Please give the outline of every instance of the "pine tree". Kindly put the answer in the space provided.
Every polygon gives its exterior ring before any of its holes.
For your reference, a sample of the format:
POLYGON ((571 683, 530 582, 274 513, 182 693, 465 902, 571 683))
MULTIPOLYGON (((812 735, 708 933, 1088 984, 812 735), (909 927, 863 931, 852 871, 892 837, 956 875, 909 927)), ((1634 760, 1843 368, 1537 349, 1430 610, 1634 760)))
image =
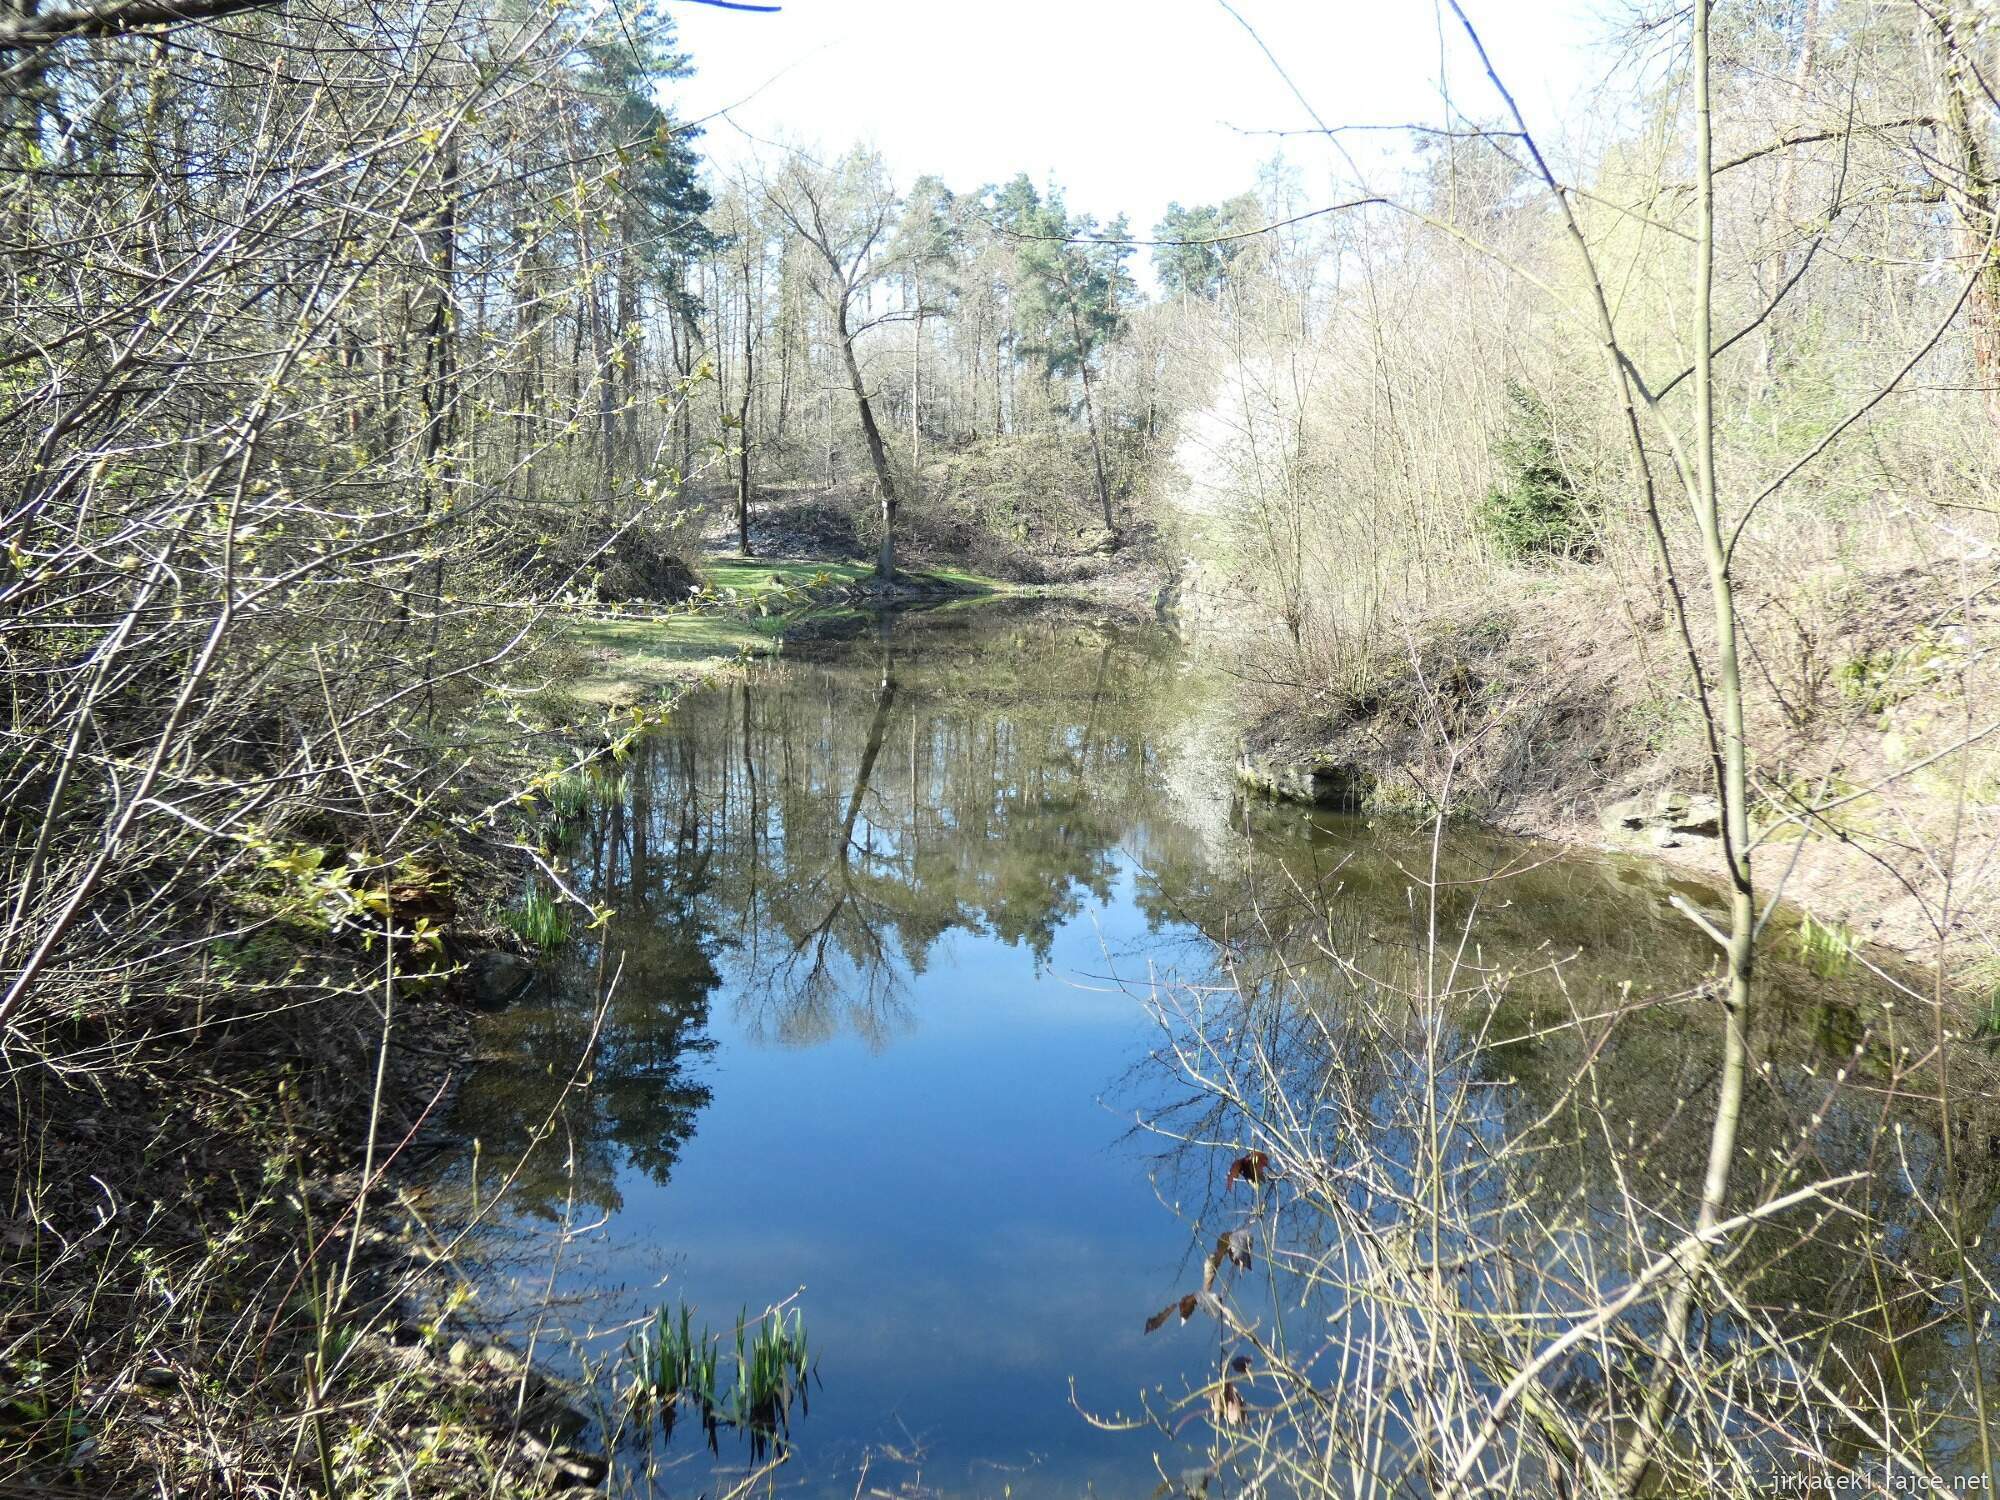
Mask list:
POLYGON ((1237 258, 1251 242, 1250 237, 1229 238, 1255 226, 1259 217, 1255 198, 1246 195, 1221 205, 1200 205, 1187 209, 1177 202, 1170 203, 1162 219, 1154 226, 1153 239, 1163 242, 1153 249, 1153 263, 1164 294, 1214 300, 1221 295, 1237 258))
POLYGON ((1500 471, 1499 480, 1481 501, 1480 524, 1498 551, 1511 561, 1531 564, 1558 560, 1591 561, 1598 556, 1597 525, 1591 506, 1556 451, 1554 413, 1542 396, 1518 380, 1507 380, 1504 421, 1493 441, 1493 454, 1500 471))

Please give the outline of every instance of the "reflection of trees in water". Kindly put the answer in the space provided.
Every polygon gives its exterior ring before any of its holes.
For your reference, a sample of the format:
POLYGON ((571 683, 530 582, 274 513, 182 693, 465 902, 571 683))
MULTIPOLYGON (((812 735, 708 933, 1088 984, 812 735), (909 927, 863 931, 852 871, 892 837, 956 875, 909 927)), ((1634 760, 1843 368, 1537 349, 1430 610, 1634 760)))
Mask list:
MULTIPOLYGON (((1327 1270, 1312 1336, 1339 1331, 1329 1358, 1350 1372, 1436 1284, 1404 1274, 1411 1257, 1465 1262, 1446 1302, 1423 1305, 1420 1317, 1467 1333, 1438 1377, 1460 1393, 1489 1388, 1533 1354, 1538 1333, 1630 1275, 1691 1215, 1717 1066, 1703 992, 1713 955, 1665 898, 1704 894, 1638 864, 1543 859, 1526 845, 1453 829, 1432 901, 1423 833, 1243 804, 1235 843, 1223 844, 1175 806, 1161 732, 1187 705, 1175 662, 1139 638, 1035 621, 996 631, 927 627, 886 647, 790 662, 684 702, 670 730, 644 746, 573 851, 579 881, 617 913, 607 933, 570 955, 551 1003, 496 1019, 494 1063, 468 1083, 460 1120, 500 1162, 545 1118, 591 1034, 603 977, 623 963, 603 1023, 593 1087, 569 1101, 559 1122, 569 1148, 542 1152, 523 1196, 552 1205, 574 1184, 583 1204, 613 1208, 623 1162, 665 1179, 708 1100, 696 1069, 719 988, 753 1038, 800 1046, 848 1033, 880 1048, 913 1023, 909 996, 954 931, 1007 942, 1048 964, 1057 932, 1125 875, 1150 927, 1143 958, 1207 994, 1166 1032, 1231 1088, 1202 1090, 1162 1123, 1203 1144, 1170 1163, 1175 1200, 1202 1219, 1199 1261, 1244 1192, 1224 1193, 1212 1142, 1266 1148, 1274 1130, 1324 1177, 1268 1223, 1261 1254, 1327 1270)), ((1818 980, 1771 950, 1754 1045, 1763 1070, 1746 1100, 1744 1204, 1861 1165, 1869 1183, 1845 1192, 1886 1236, 1871 1258, 1849 1217, 1775 1221, 1738 1237, 1728 1267, 1741 1307, 1713 1305, 1710 1336, 1806 1308, 1822 1321, 1821 1361, 1862 1361, 1936 1319, 1951 1260, 1916 1193, 1935 1196, 1942 1161, 1880 1011, 1858 983, 1818 980)), ((2000 1204, 1993 1104, 1968 1104, 1960 1186, 1980 1223, 2000 1204)), ((1635 1346, 1609 1337, 1549 1376, 1549 1388, 1584 1412, 1635 1346)), ((1949 1380, 1949 1337, 1927 1330, 1901 1346, 1908 1368, 1949 1380)), ((1158 1075, 1133 1087, 1157 1100, 1158 1075)))
MULTIPOLYGON (((1282 1269, 1278 1283, 1239 1284, 1232 1309, 1283 1357, 1259 1350, 1246 1423, 1219 1422, 1216 1453, 1263 1462, 1244 1434, 1289 1429, 1296 1452, 1334 1453, 1371 1435, 1386 1472, 1423 1491, 1469 1447, 1491 1394, 1661 1256, 1693 1218, 1719 1064, 1703 986, 1711 958, 1690 926, 1653 910, 1622 867, 1563 861, 1486 890, 1477 881, 1523 851, 1457 836, 1441 870, 1435 948, 1424 851, 1343 823, 1301 838, 1296 820, 1238 872, 1155 871, 1155 890, 1218 939, 1208 981, 1161 992, 1162 1065, 1183 1099, 1154 1118, 1174 1142, 1162 1164, 1169 1196, 1197 1223, 1195 1258, 1246 1211, 1247 1193, 1223 1177, 1236 1153, 1267 1151, 1283 1173, 1254 1216, 1259 1258, 1282 1269)), ((1860 974, 1832 983, 1791 963, 1773 951, 1752 1049, 1761 1069, 1745 1103, 1746 1162, 1731 1208, 1739 1213, 1851 1172, 1861 1180, 1731 1234, 1722 1281, 1705 1290, 1698 1338, 1729 1374, 1728 1388, 1704 1386, 1697 1409, 1732 1481, 1814 1449, 1840 1464, 1880 1463, 1832 1397, 1929 1453, 1947 1474, 1964 1458, 1971 1372, 1996 1352, 1964 1349, 1954 1310, 1959 1266, 1938 1208, 1948 1187, 1982 1225, 2000 1208, 2000 1166, 1960 1149, 1956 1184, 1943 1182, 1934 1099, 1921 1060, 1901 1056, 1882 986, 1860 974)), ((1545 1475, 1569 1453, 1610 1452, 1650 1360, 1659 1308, 1643 1298, 1542 1375, 1537 1406, 1506 1427, 1488 1465, 1545 1475)), ((1968 1097, 1968 1133, 1993 1139, 1993 1108, 1968 1097)), ((1954 1075, 1984 1070, 1969 1053, 1953 1060, 1954 1075)), ((1977 1248, 1983 1276, 1997 1269, 1990 1246, 1977 1248)))
MULTIPOLYGON (((833 1037, 845 1024, 875 1048, 883 1046, 907 1019, 902 1002, 901 960, 885 933, 898 919, 893 896, 908 880, 893 839, 876 837, 874 823, 862 821, 897 695, 893 661, 885 652, 865 741, 840 821, 831 838, 830 859, 808 879, 813 895, 800 898, 802 907, 816 897, 825 907, 824 915, 784 943, 765 944, 769 958, 749 964, 739 1003, 750 1036, 791 1045, 812 1045, 833 1037)), ((746 682, 741 689, 746 740, 743 775, 755 792, 755 755, 750 731, 752 687, 746 682)), ((786 838, 784 848, 797 848, 795 839, 786 838)))
MULTIPOLYGON (((554 1204, 569 1187, 568 1156, 584 1203, 615 1207, 615 1173, 627 1160, 664 1179, 708 1098, 697 1070, 719 988, 753 1037, 804 1046, 844 1033, 883 1047, 912 1023, 911 995, 954 931, 1009 943, 1048 963, 1057 931, 1126 876, 1151 926, 1143 957, 1212 992, 1189 1042, 1238 1092, 1205 1095, 1169 1122, 1199 1140, 1261 1145, 1280 1091, 1350 1214, 1410 1231, 1414 1166, 1426 1151, 1444 1161, 1452 1230, 1434 1245, 1501 1246, 1457 1283, 1461 1307, 1507 1311, 1453 1375, 1470 1389, 1531 1349, 1535 1329, 1643 1261, 1688 1214, 1714 1085, 1713 1028, 1694 999, 1712 960, 1699 934, 1667 907, 1668 881, 1625 864, 1539 860, 1532 847, 1453 830, 1434 909, 1423 887, 1430 846, 1421 833, 1243 805, 1237 842, 1222 846, 1174 805, 1162 731, 1187 706, 1176 664, 1138 640, 1057 623, 960 632, 934 626, 889 648, 847 646, 825 661, 791 661, 683 702, 669 731, 643 746, 572 853, 580 882, 617 913, 607 933, 577 947, 550 1004, 497 1018, 496 1063, 469 1082, 462 1120, 498 1162, 543 1119, 591 1032, 600 976, 623 964, 603 1025, 593 1086, 563 1112, 568 1148, 542 1152, 525 1196, 554 1204), (1436 1025, 1411 994, 1445 1002, 1436 1025), (1433 919, 1447 960, 1432 964, 1433 919)), ((1774 956, 1755 1046, 1773 1065, 1752 1090, 1745 1133, 1762 1148, 1741 1189, 1749 1197, 1865 1162, 1880 1137, 1881 1014, 1774 956), (1828 1051, 1860 1046, 1862 1065, 1833 1090, 1828 1051)), ((1895 1297, 1876 1298, 1846 1220, 1758 1228, 1731 1264, 1750 1316, 1775 1316, 1794 1302, 1837 1314, 1838 1350, 1862 1346, 1857 1308, 1894 1331, 1930 1318, 1943 1251, 1879 1154, 1875 1211, 1899 1260, 1895 1297)), ((1271 1231, 1284 1252, 1340 1267, 1343 1300, 1385 1269, 1353 1259, 1352 1224, 1320 1203, 1294 1201, 1271 1231)), ((1202 1213, 1209 1244, 1228 1201, 1207 1147, 1188 1153, 1172 1198, 1202 1213)), ((1905 1101, 1896 1105, 1913 1174, 1936 1174, 1937 1154, 1905 1101)), ((1340 1326, 1387 1329, 1362 1296, 1340 1326)), ((1979 1177, 1967 1199, 1990 1214, 1994 1184, 1979 1177)), ((1985 1153, 1966 1149, 1960 1167, 1978 1178, 1985 1153)))
POLYGON ((702 832, 711 867, 715 931, 730 948, 732 988, 750 1034, 784 1044, 812 1044, 846 1030, 879 1047, 908 1025, 907 992, 949 932, 968 931, 1023 947, 1045 962, 1056 931, 1092 898, 1109 898, 1119 843, 1159 793, 1141 709, 1161 659, 1111 634, 1091 636, 1085 647, 1030 624, 1001 636, 929 630, 914 650, 899 646, 785 667, 683 707, 672 741, 682 760, 641 759, 634 774, 686 779, 709 815, 702 832))
MULTIPOLYGON (((525 1141, 558 1097, 564 1068, 590 1038, 600 977, 623 965, 603 1022, 592 1086, 562 1113, 584 1203, 615 1207, 614 1173, 621 1157, 664 1181, 709 1095, 692 1068, 706 1049, 711 996, 725 984, 748 1036, 781 1045, 812 1045, 846 1032, 879 1049, 913 1024, 908 991, 956 930, 1023 947, 1045 964, 1056 932, 1090 901, 1111 896, 1121 840, 1156 849, 1175 841, 1150 728, 1159 712, 1175 712, 1174 663, 1155 639, 1044 616, 992 626, 908 621, 882 646, 839 645, 824 660, 792 659, 683 701, 669 725, 622 766, 618 787, 571 852, 581 886, 616 913, 604 934, 576 944, 546 1004, 496 1018, 491 1039, 504 1060, 486 1065, 467 1087, 460 1117, 493 1161, 525 1141)), ((561 1152, 545 1152, 524 1197, 553 1203, 568 1186, 561 1152)))
POLYGON ((615 1181, 621 1162, 632 1163, 657 1181, 666 1181, 711 1094, 693 1071, 698 1059, 714 1048, 707 1034, 709 996, 720 981, 706 899, 713 877, 698 797, 655 778, 619 776, 607 782, 599 813, 572 851, 578 879, 620 913, 620 936, 609 941, 581 940, 563 955, 540 998, 487 1021, 487 1059, 468 1079, 456 1107, 459 1131, 479 1141, 489 1175, 507 1171, 553 1114, 557 1146, 534 1152, 513 1192, 517 1204, 553 1213, 572 1190, 581 1205, 610 1211, 620 1206, 615 1181), (566 1089, 572 1067, 588 1054, 592 1061, 588 1088, 566 1089))

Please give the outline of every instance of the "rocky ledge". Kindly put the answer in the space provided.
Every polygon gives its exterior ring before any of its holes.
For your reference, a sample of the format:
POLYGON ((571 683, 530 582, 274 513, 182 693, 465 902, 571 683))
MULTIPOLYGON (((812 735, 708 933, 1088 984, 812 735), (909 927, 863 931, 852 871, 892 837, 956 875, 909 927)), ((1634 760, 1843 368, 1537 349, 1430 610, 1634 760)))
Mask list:
POLYGON ((1357 811, 1366 803, 1374 788, 1373 778, 1356 767, 1328 761, 1292 762, 1262 756, 1246 748, 1240 755, 1236 772, 1238 782, 1252 792, 1274 799, 1345 811, 1357 811))
POLYGON ((1692 794, 1669 789, 1626 798, 1605 808, 1600 818, 1607 837, 1636 839, 1657 848, 1676 848, 1690 838, 1714 839, 1721 835, 1721 811, 1718 799, 1709 794, 1692 794))

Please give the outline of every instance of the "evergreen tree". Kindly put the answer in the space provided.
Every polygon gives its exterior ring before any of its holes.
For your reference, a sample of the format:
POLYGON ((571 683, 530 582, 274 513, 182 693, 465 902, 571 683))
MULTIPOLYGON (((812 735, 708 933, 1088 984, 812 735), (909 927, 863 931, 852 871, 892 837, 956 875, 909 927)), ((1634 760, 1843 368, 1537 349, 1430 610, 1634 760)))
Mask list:
POLYGON ((1052 193, 1036 210, 1025 216, 1018 256, 1017 324, 1023 353, 1038 362, 1049 379, 1064 379, 1084 372, 1120 333, 1136 293, 1126 264, 1132 252, 1124 241, 1129 229, 1123 215, 1101 228, 1093 216, 1069 217, 1059 194, 1052 193))
POLYGON ((1102 230, 1091 215, 1070 219, 1059 194, 1052 191, 1029 220, 1036 228, 1022 239, 1017 261, 1018 285, 1016 309, 1022 352, 1039 362, 1048 381, 1077 378, 1090 442, 1097 490, 1105 528, 1115 533, 1116 524, 1093 388, 1095 365, 1102 350, 1120 335, 1134 292, 1126 262, 1131 254, 1123 215, 1102 230))
POLYGON ((1590 561, 1598 555, 1596 519, 1591 506, 1557 452, 1554 415, 1548 403, 1525 383, 1509 378, 1505 390, 1505 415, 1492 447, 1501 477, 1480 503, 1480 524, 1496 548, 1511 561, 1527 563, 1561 560, 1590 561))
POLYGON ((1239 198, 1222 205, 1200 205, 1189 209, 1174 201, 1152 231, 1154 240, 1166 242, 1155 246, 1152 260, 1163 292, 1169 297, 1183 296, 1212 300, 1220 296, 1235 261, 1251 241, 1225 237, 1255 226, 1257 218, 1255 198, 1239 198))

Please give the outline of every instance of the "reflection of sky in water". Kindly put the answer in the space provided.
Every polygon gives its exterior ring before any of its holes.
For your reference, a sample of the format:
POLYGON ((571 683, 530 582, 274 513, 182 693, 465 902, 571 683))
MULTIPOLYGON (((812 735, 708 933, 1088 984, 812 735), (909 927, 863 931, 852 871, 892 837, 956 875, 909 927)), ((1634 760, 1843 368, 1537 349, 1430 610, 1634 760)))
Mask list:
MULTIPOLYGON (((573 852, 579 882, 618 910, 604 952, 625 967, 599 1047, 596 1087, 566 1118, 584 1221, 610 1220, 567 1250, 560 1290, 591 1293, 572 1325, 612 1327, 684 1298, 715 1331, 798 1291, 821 1376, 782 1487, 849 1496, 865 1452, 884 1490, 920 1476, 880 1453, 923 1449, 922 1485, 947 1494, 1150 1494, 1159 1433, 1100 1433, 1074 1408, 1126 1413, 1155 1384, 1171 1399, 1214 1367, 1214 1331, 1198 1325, 1143 1335, 1143 1320, 1199 1277, 1171 1196, 1206 1192, 1210 1163, 1159 1164, 1156 1137, 1127 1137, 1134 1111, 1185 1092, 1142 1062, 1160 1034, 1132 994, 1155 966, 1207 979, 1210 951, 1195 929, 1235 945, 1253 985, 1271 970, 1249 924, 1318 887, 1325 909, 1303 925, 1380 978, 1409 978, 1425 918, 1409 887, 1429 853, 1421 832, 1286 811, 1234 815, 1220 775, 1228 751, 1185 668, 1151 636, 1036 626, 994 610, 977 623, 899 624, 891 656, 870 640, 694 696, 621 773, 621 790, 573 852)), ((1546 850, 1455 830, 1446 874, 1475 877, 1523 863, 1533 870, 1483 893, 1468 967, 1516 970, 1503 1028, 1531 1035, 1569 1018, 1571 999, 1615 997, 1626 979, 1672 994, 1712 968, 1712 952, 1665 898, 1706 892, 1635 862, 1548 860, 1546 850), (1567 999, 1536 970, 1569 955, 1567 999)), ((467 1082, 459 1122, 500 1162, 553 1105, 556 1085, 587 1041, 596 949, 579 943, 550 999, 494 1018, 491 1064, 467 1082)), ((1686 1102, 1713 1093, 1713 1031, 1700 1007, 1679 1005, 1627 1026, 1597 1065, 1624 1112, 1661 1129, 1655 1156, 1670 1181, 1696 1182, 1706 1136, 1686 1102)), ((1828 987, 1771 961, 1757 1045, 1783 1065, 1750 1099, 1746 1139, 1771 1139, 1784 1091, 1817 1087, 1799 1065, 1845 1044, 1852 1013, 1826 1003, 1828 987)), ((1574 1040, 1551 1035, 1480 1063, 1511 1078, 1477 1128, 1497 1134, 1508 1111, 1539 1113, 1578 1076, 1574 1040)), ((567 1186, 560 1146, 545 1149, 514 1201, 546 1221, 567 1186)), ((1873 1123, 1832 1112, 1823 1131, 1835 1157, 1865 1154, 1873 1123)), ((1470 885, 1446 892, 1441 931, 1469 912, 1470 885)), ((662 1489, 699 1489, 708 1469, 696 1455, 662 1489)), ((1555 1192, 1585 1161, 1543 1163, 1555 1192)), ((673 1445, 684 1459, 699 1445, 687 1423, 673 1445)), ((1161 1458, 1171 1474, 1197 1461, 1183 1452, 1161 1458)), ((725 1432, 723 1463, 744 1458, 725 1432)))
MULTIPOLYGON (((1005 637, 944 628, 898 644, 891 691, 874 640, 692 697, 622 771, 622 793, 573 852, 578 881, 617 909, 605 954, 626 964, 601 1043, 593 1099, 570 1111, 584 1223, 610 1208, 608 1223, 566 1248, 559 1284, 571 1329, 618 1327, 683 1298, 714 1331, 797 1292, 820 1375, 780 1487, 848 1496, 866 1454, 873 1486, 912 1483, 949 1494, 1150 1494, 1160 1434, 1098 1431, 1080 1413, 1130 1413, 1148 1387, 1178 1396, 1214 1352, 1200 1328, 1144 1335, 1145 1317, 1184 1287, 1187 1239, 1152 1187, 1153 1138, 1130 1136, 1134 1112, 1163 1081, 1131 1077, 1157 1036, 1154 1021, 1117 979, 1146 977, 1146 958, 1201 960, 1185 929, 1163 929, 1148 864, 1164 821, 1148 725, 1134 711, 1183 673, 1151 635, 1017 640, 1008 666, 975 659, 1005 637), (885 1461, 885 1449, 924 1454, 921 1465, 885 1461)), ((494 1018, 492 1064, 468 1084, 460 1120, 497 1160, 553 1102, 547 1059, 573 1057, 586 1040, 595 950, 582 943, 549 999, 494 1018)), ((518 1198, 547 1223, 565 1187, 550 1150, 518 1198)), ((682 1424, 665 1492, 701 1487, 698 1426, 682 1424)), ((747 1457, 724 1430, 722 1464, 747 1457)), ((523 1269, 525 1300, 539 1288, 532 1258, 523 1269)))
POLYGON ((1081 1401, 1105 1412, 1129 1408, 1141 1385, 1175 1373, 1175 1347, 1140 1333, 1143 1317, 1177 1286, 1179 1239, 1154 1197, 1138 1149, 1119 1143, 1125 1124, 1099 1100, 1148 1044, 1150 1025, 1131 997, 1075 987, 1058 976, 1105 973, 1104 941, 1116 946, 1144 931, 1125 878, 1110 903, 1062 927, 1042 975, 1027 950, 961 931, 911 985, 912 1026, 878 1051, 848 1032, 809 1048, 746 1043, 727 982, 713 1008, 719 1048, 702 1073, 714 1092, 669 1186, 621 1173, 624 1209, 590 1268, 607 1281, 645 1282, 654 1246, 673 1246, 676 1271, 666 1293, 684 1295, 715 1325, 803 1285, 806 1320, 824 1384, 799 1432, 802 1462, 858 1456, 862 1443, 917 1441, 935 1454, 926 1477, 946 1485, 979 1460, 1017 1465, 1037 1456, 1057 1474, 1102 1466, 1132 1476, 1114 1492, 1146 1487, 1147 1440, 1097 1434, 1067 1405, 1071 1375, 1081 1401))

